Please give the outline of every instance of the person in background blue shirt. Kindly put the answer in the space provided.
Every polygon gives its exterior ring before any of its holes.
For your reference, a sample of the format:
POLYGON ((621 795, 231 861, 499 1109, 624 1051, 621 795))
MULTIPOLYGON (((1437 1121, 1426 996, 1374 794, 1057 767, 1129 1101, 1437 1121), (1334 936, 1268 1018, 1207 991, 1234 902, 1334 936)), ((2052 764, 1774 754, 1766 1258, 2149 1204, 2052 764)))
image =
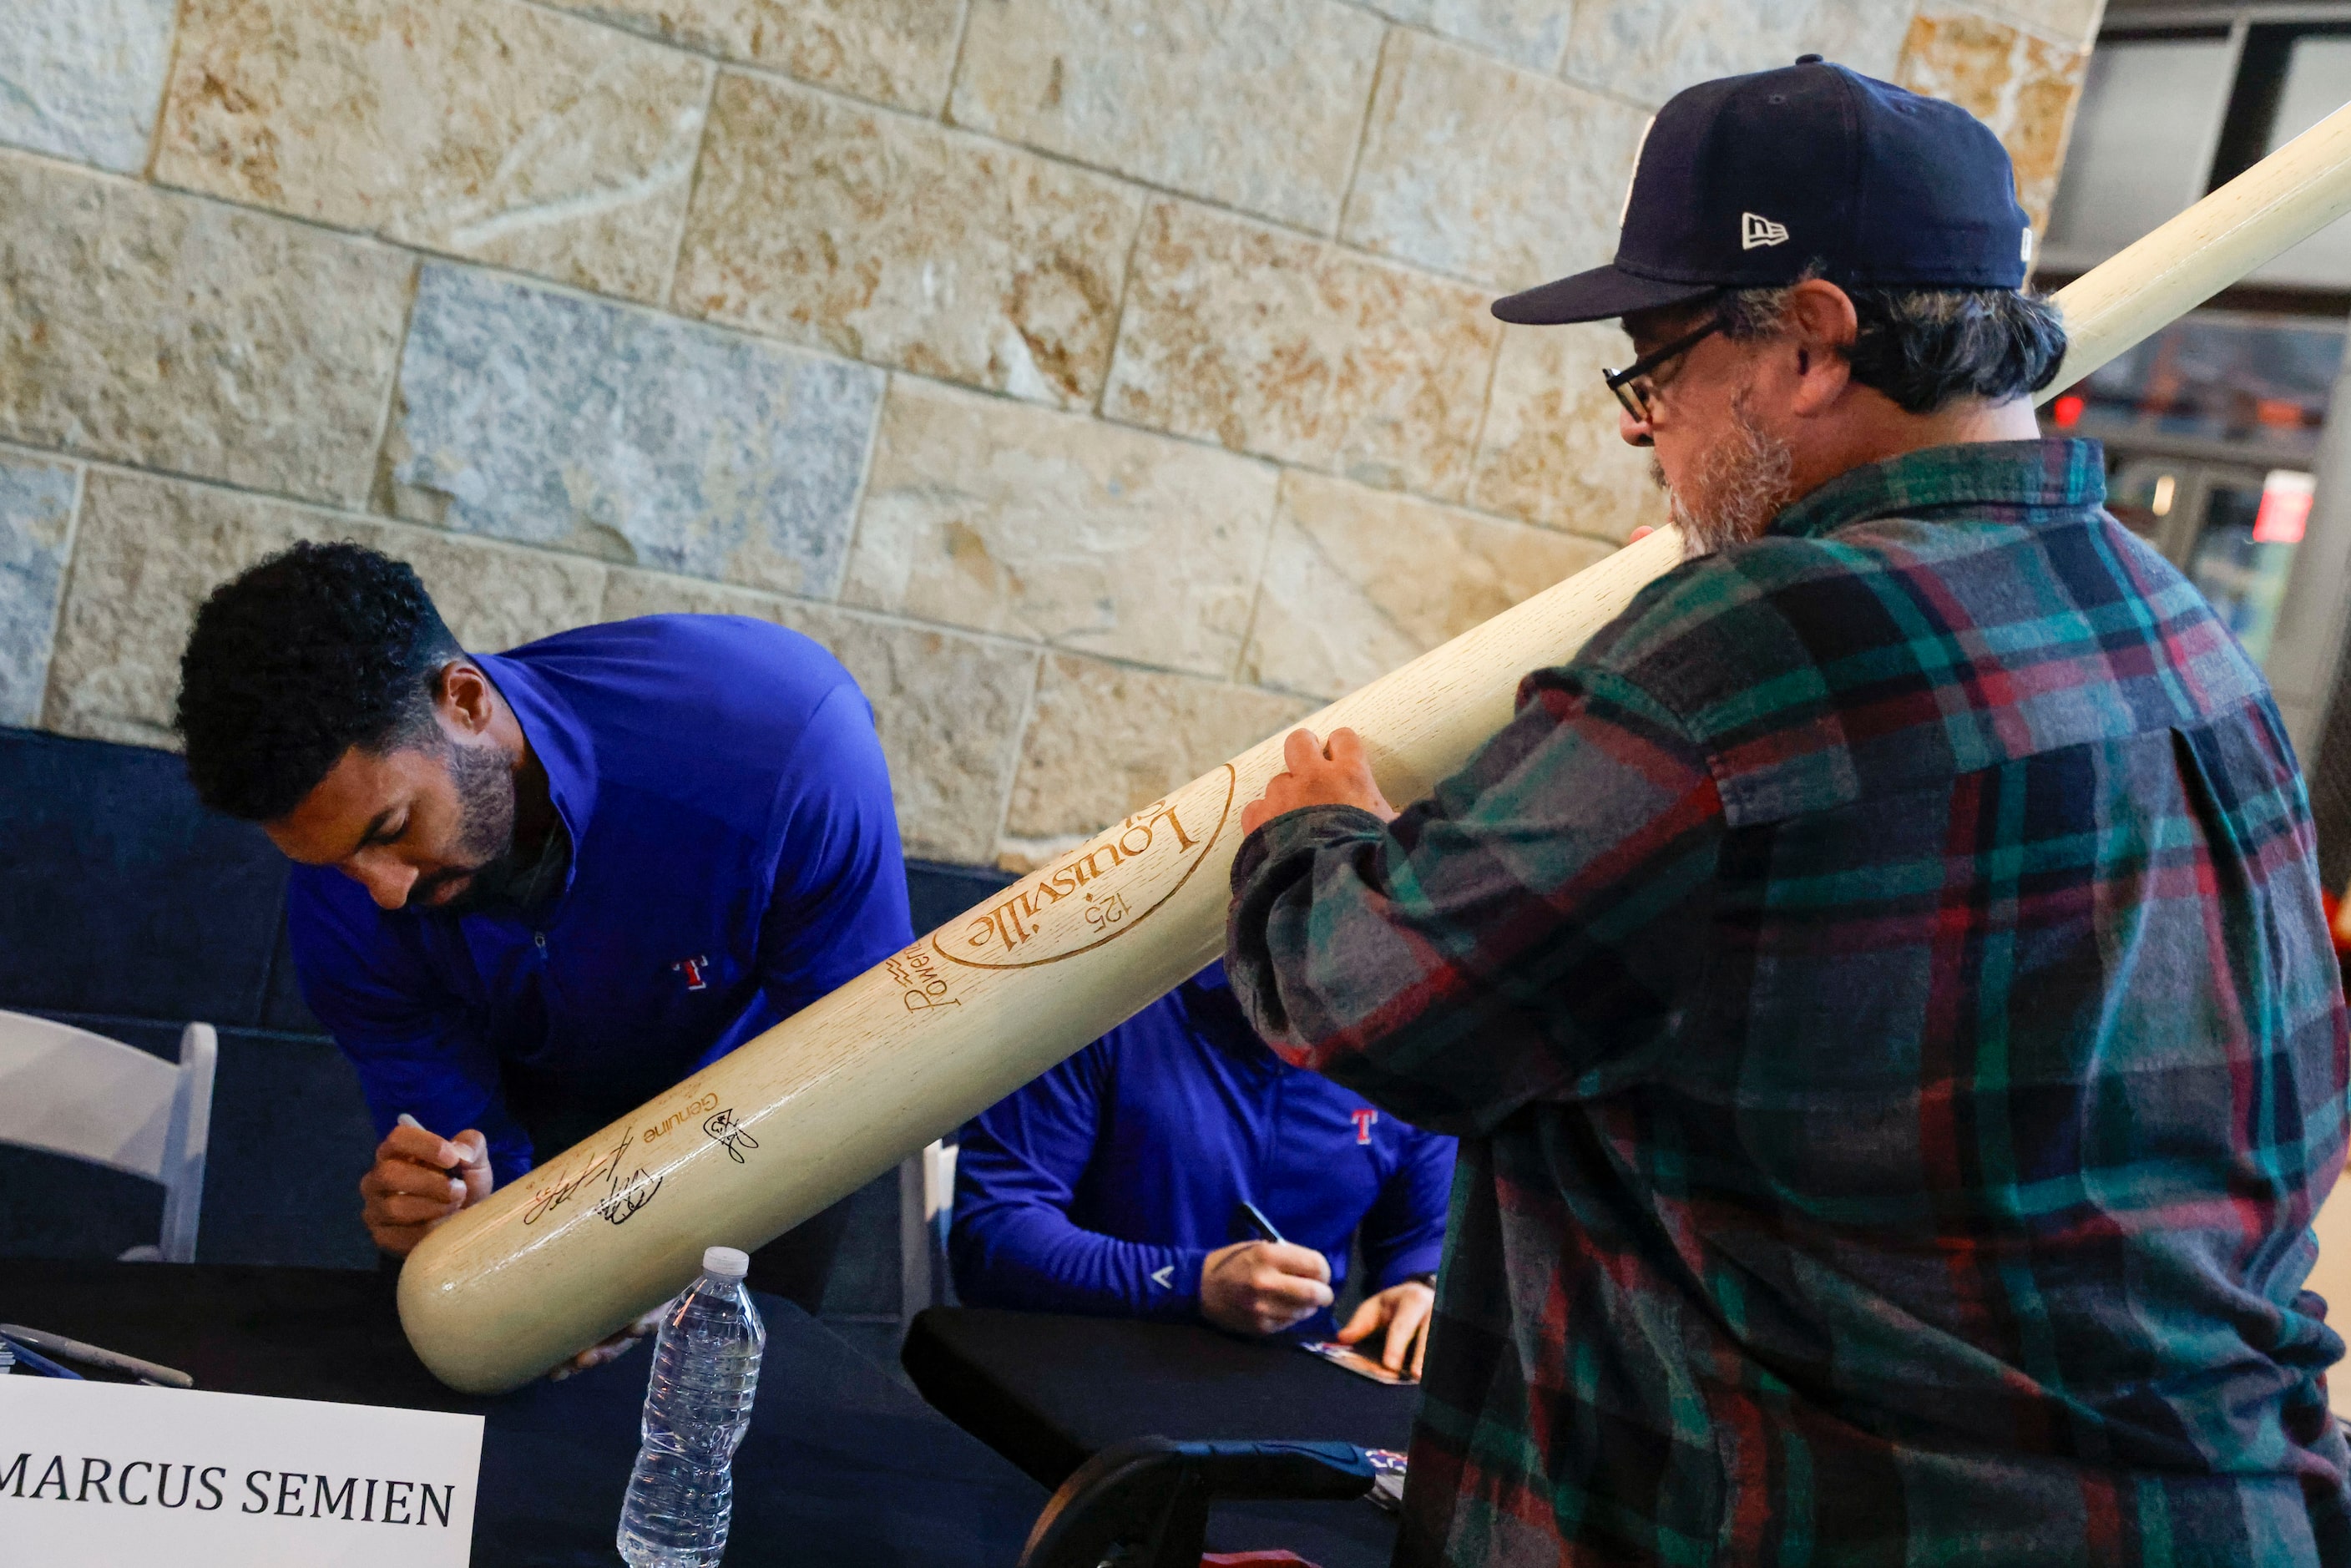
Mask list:
POLYGON ((1384 1328, 1380 1360, 1417 1375, 1444 1234, 1455 1140, 1409 1127, 1322 1076, 1286 1065, 1258 1039, 1234 998, 1217 963, 968 1124, 962 1132, 948 1249, 957 1293, 967 1305, 1210 1322, 1239 1333, 1334 1338, 1332 1305, 1344 1282, 1352 1239, 1359 1239, 1370 1292, 1336 1337, 1352 1344, 1384 1328), (1284 1239, 1277 1244, 1255 1236, 1242 1202, 1254 1203, 1284 1239))
MULTIPOLYGON (((307 999, 354 1066, 383 1142, 361 1186, 367 1227, 381 1249, 403 1257, 434 1227, 880 961, 912 938, 890 786, 868 705, 846 670, 807 637, 737 617, 664 616, 581 628, 496 655, 464 653, 408 566, 352 544, 300 544, 216 590, 198 614, 183 660, 178 721, 196 792, 211 808, 254 821, 296 862, 287 902, 292 952, 307 999)), ((802 1252, 796 1296, 820 1294, 838 1221, 802 1252)))

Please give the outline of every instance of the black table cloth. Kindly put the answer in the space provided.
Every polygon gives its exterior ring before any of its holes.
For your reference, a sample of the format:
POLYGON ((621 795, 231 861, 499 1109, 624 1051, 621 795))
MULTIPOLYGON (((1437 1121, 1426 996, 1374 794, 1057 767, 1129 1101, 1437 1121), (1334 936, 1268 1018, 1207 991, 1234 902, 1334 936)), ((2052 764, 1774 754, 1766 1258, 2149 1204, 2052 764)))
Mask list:
MULTIPOLYGON (((1385 1386, 1347 1372, 1290 1344, 1241 1339, 1202 1326, 977 1309, 935 1308, 917 1314, 902 1350, 902 1364, 932 1405, 1046 1486, 1057 1486, 1087 1458, 1115 1442, 1139 1436, 1204 1439, 1343 1441, 1371 1448, 1405 1449, 1420 1396, 1417 1386, 1385 1386)), ((1221 1504, 1211 1516, 1209 1545, 1217 1551, 1285 1546, 1328 1568, 1384 1565, 1395 1538, 1393 1520, 1366 1500, 1349 1503, 1221 1504)))
MULTIPOLYGON (((456 1395, 432 1379, 398 1330, 391 1277, 360 1271, 0 1260, 0 1320, 79 1338, 190 1372, 200 1389, 482 1414, 486 1419, 472 1560, 482 1568, 611 1568, 619 1510, 639 1440, 638 1422, 650 1362, 647 1348, 560 1384, 539 1383, 490 1400, 456 1395)), ((730 1568, 761 1564, 1010 1568, 1048 1492, 954 1427, 800 1310, 778 1297, 757 1297, 768 1335, 752 1425, 737 1457, 730 1568)))

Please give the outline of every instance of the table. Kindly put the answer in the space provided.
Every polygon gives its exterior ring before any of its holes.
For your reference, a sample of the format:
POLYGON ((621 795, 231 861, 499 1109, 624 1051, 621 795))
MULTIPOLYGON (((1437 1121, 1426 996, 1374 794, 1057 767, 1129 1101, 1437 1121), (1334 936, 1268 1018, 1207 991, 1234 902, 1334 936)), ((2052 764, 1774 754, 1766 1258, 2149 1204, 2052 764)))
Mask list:
MULTIPOLYGON (((932 1405, 1046 1486, 1056 1486, 1092 1454, 1124 1438, 1153 1434, 1177 1439, 1334 1440, 1403 1451, 1420 1401, 1417 1386, 1386 1386, 1360 1377, 1286 1343, 1244 1340, 1204 1326, 970 1308, 932 1308, 914 1318, 901 1354, 905 1370, 932 1405)), ((1395 1521, 1366 1500, 1349 1503, 1223 1504, 1211 1512, 1209 1544, 1216 1551, 1286 1546, 1326 1568, 1384 1568, 1395 1544, 1395 1521)))
MULTIPOLYGON (((635 1452, 649 1355, 643 1348, 589 1374, 485 1400, 455 1394, 432 1379, 399 1333, 390 1274, 302 1269, 0 1260, 0 1319, 83 1339, 188 1371, 201 1389, 483 1414, 486 1422, 472 1560, 482 1568, 611 1568, 619 1507, 635 1452)), ((935 1413, 816 1321, 780 1297, 757 1297, 768 1335, 751 1428, 736 1459, 736 1507, 727 1568, 764 1564, 1010 1568, 1048 1492, 935 1413)))

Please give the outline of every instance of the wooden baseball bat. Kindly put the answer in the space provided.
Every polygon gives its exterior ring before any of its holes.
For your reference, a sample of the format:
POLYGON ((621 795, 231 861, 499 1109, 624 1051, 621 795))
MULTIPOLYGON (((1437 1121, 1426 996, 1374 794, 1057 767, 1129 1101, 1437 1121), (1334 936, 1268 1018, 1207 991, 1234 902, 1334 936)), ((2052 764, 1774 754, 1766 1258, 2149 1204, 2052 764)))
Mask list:
MULTIPOLYGON (((434 1373, 456 1389, 493 1393, 528 1381, 654 1306, 692 1280, 707 1244, 756 1248, 865 1183, 1143 1008, 1220 953, 1240 810, 1282 766, 1279 736, 1149 805, 437 1228, 405 1263, 399 1305, 411 1343, 434 1373)), ((1364 736, 1385 793, 1398 801, 1422 797, 1507 721, 1523 673, 1566 661, 1646 584, 1682 559, 1678 534, 1665 528, 1303 720, 1319 734, 1349 726, 1364 736)), ((2351 207, 2351 110, 2346 109, 2060 294, 2074 343, 2058 386, 2077 379, 2351 207)))

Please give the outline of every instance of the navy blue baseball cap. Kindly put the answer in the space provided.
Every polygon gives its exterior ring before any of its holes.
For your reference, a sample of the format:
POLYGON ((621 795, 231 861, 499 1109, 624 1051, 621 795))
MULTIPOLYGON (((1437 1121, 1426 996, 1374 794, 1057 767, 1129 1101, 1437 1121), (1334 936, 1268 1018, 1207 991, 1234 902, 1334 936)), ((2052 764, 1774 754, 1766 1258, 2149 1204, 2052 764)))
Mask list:
POLYGON ((1840 285, 2017 289, 2024 284, 2032 251, 2030 222, 2015 197, 2012 164, 1991 129, 1959 106, 1913 93, 1807 55, 1792 67, 1703 83, 1674 96, 1651 121, 1636 156, 1614 263, 1499 299, 1491 309, 1503 321, 1535 325, 1592 321, 1694 300, 1721 290, 1788 286, 1812 270, 1840 285))

